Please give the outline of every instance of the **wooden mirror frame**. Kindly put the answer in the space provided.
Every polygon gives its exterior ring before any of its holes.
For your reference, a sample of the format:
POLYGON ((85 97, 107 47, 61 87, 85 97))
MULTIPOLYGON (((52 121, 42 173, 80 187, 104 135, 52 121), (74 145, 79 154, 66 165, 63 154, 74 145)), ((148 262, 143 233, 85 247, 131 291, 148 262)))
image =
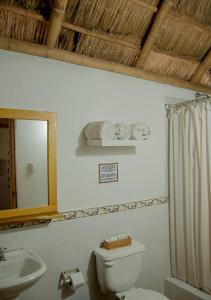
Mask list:
POLYGON ((47 121, 48 125, 47 135, 48 137, 47 141, 48 157, 48 205, 44 207, 23 208, 0 210, 0 223, 9 223, 22 222, 31 220, 44 219, 51 219, 51 216, 57 214, 57 190, 56 167, 56 113, 25 110, 0 108, 0 118, 9 119, 34 120, 47 121))

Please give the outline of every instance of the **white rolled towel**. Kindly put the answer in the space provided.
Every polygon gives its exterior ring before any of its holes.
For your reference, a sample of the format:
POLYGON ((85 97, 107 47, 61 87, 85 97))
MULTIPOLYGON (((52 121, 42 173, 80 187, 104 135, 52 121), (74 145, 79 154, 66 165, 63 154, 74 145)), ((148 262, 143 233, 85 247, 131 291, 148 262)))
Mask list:
POLYGON ((151 133, 150 130, 149 126, 145 123, 135 123, 137 124, 133 124, 131 125, 132 135, 132 139, 135 140, 147 140, 150 136, 151 133))
POLYGON ((94 139, 111 140, 115 139, 115 125, 112 123, 108 121, 97 121, 99 122, 95 122, 89 123, 85 129, 85 136, 89 139, 94 139))
POLYGON ((85 129, 84 132, 87 139, 94 139, 94 129, 95 125, 99 122, 92 122, 88 123, 88 124, 85 129))
POLYGON ((126 140, 131 138, 131 126, 125 123, 119 123, 115 125, 116 129, 116 135, 117 139, 124 140, 126 140))

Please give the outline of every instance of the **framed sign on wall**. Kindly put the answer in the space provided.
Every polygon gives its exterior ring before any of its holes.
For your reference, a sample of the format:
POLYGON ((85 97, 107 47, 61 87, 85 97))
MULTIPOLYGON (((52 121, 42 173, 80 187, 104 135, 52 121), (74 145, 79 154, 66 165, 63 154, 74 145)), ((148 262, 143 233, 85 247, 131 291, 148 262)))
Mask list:
POLYGON ((104 164, 99 164, 99 183, 103 183, 118 182, 118 163, 108 163, 104 164))

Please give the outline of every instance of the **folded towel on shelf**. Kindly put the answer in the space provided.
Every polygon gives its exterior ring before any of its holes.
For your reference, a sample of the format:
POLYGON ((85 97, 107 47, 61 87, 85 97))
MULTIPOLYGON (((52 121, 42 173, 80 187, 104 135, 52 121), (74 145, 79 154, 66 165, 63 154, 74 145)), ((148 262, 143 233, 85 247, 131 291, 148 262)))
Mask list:
POLYGON ((137 124, 133 124, 131 125, 132 135, 132 139, 135 140, 147 140, 150 136, 151 133, 150 130, 149 126, 145 123, 135 123, 137 124))
POLYGON ((125 123, 119 123, 115 125, 116 129, 116 138, 122 140, 126 140, 131 138, 131 126, 125 123))
POLYGON ((92 122, 88 123, 88 124, 85 129, 84 132, 87 139, 94 139, 94 127, 97 122, 92 122))
POLYGON ((95 139, 110 140, 114 140, 115 138, 115 125, 108 121, 100 121, 96 122, 93 122, 89 123, 85 129, 85 136, 89 139, 95 139))

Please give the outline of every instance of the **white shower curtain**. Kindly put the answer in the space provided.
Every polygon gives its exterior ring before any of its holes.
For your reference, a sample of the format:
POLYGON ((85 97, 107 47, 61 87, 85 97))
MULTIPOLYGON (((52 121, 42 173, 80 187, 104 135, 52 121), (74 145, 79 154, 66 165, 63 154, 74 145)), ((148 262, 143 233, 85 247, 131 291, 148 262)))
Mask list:
POLYGON ((184 104, 170 109, 168 114, 169 118, 170 166, 170 228, 172 276, 182 280, 211 294, 211 107, 209 101, 207 100, 199 103, 184 104))

